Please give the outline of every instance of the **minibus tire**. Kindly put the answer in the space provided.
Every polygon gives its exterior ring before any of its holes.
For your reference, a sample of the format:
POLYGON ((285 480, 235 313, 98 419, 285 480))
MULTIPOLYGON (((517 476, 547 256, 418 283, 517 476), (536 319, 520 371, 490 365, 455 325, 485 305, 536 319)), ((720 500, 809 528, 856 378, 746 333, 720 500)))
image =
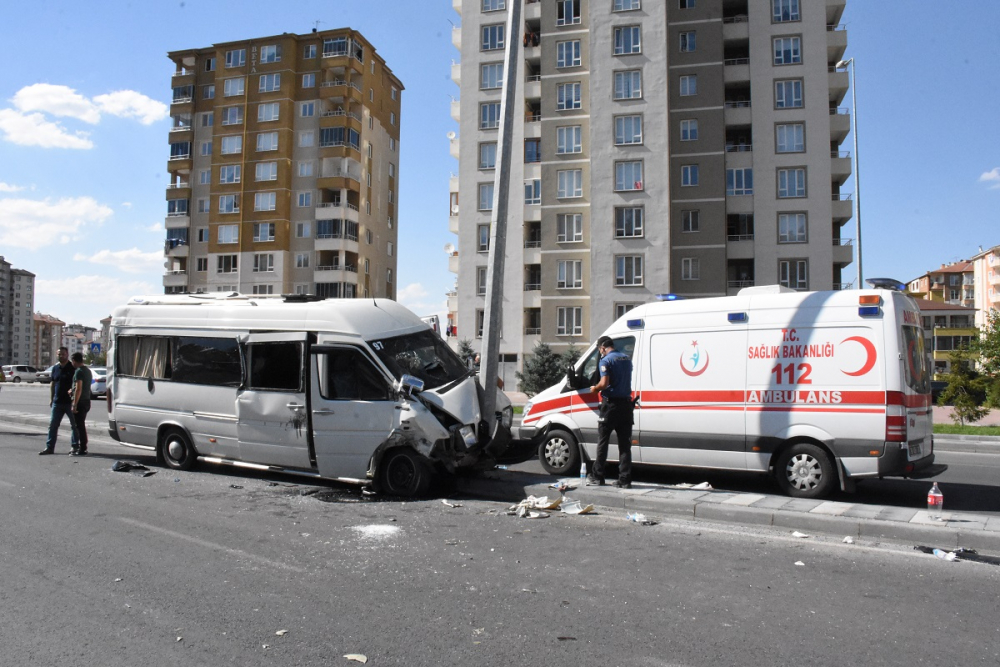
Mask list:
POLYGON ((837 472, 833 461, 827 452, 817 445, 799 442, 785 449, 778 458, 775 470, 778 485, 785 494, 799 498, 826 498, 832 492, 837 481, 837 472))
POLYGON ((580 448, 574 437, 566 431, 559 429, 555 429, 547 432, 539 447, 539 460, 545 470, 551 474, 560 476, 574 473, 580 466, 580 448))
POLYGON ((193 469, 197 459, 197 453, 186 434, 178 428, 171 428, 165 432, 160 441, 159 454, 168 468, 185 471, 193 469))
POLYGON ((418 454, 408 447, 396 447, 385 452, 379 464, 378 476, 382 492, 388 495, 410 497, 416 497, 425 495, 430 487, 431 479, 431 471, 422 458, 418 454))

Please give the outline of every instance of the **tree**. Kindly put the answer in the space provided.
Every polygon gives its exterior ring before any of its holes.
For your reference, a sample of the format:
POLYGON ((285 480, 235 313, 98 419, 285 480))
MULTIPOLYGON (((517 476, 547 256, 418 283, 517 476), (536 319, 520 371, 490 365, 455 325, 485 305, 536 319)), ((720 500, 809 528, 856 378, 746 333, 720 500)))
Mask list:
MULTIPOLYGON (((558 382, 566 374, 567 357, 572 349, 561 355, 554 352, 548 344, 540 342, 536 344, 531 356, 525 358, 523 372, 516 372, 515 374, 519 382, 519 389, 530 396, 558 382)), ((579 357, 579 351, 575 355, 579 357)))
POLYGON ((981 376, 986 406, 994 408, 1000 408, 1000 311, 992 309, 987 312, 985 327, 980 331, 980 336, 971 341, 969 348, 974 357, 978 357, 978 369, 981 376))
POLYGON ((955 423, 963 426, 967 423, 979 421, 989 413, 989 408, 982 406, 985 393, 985 385, 984 378, 972 368, 975 357, 970 346, 962 345, 952 353, 951 370, 945 377, 948 384, 937 401, 941 405, 952 404, 952 419, 955 423))
POLYGON ((463 363, 467 368, 472 366, 473 361, 476 354, 469 340, 467 339, 462 339, 459 343, 458 350, 457 352, 463 363))
POLYGON ((562 357, 563 367, 574 366, 578 360, 581 354, 580 349, 575 346, 572 342, 565 352, 561 355, 562 357))

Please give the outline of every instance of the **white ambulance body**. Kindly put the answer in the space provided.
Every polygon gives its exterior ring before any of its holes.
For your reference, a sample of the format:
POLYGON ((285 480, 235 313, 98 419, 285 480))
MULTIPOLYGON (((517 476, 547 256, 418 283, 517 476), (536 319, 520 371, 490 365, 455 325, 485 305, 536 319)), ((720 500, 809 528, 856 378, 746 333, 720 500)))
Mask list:
MULTIPOLYGON (((849 491, 856 479, 919 475, 934 463, 929 363, 916 301, 900 292, 886 289, 822 292, 799 292, 776 286, 745 288, 737 296, 649 303, 631 310, 604 332, 633 360, 633 396, 638 398, 633 435, 633 459, 635 463, 773 473, 784 492, 797 497, 823 497, 838 487, 849 491)), ((564 381, 537 394, 525 409, 519 436, 538 441, 540 462, 553 474, 574 474, 579 467, 581 452, 592 460, 596 455, 599 396, 588 389, 596 381, 597 349, 590 348, 564 381)), ((613 437, 608 459, 618 458, 613 437)))

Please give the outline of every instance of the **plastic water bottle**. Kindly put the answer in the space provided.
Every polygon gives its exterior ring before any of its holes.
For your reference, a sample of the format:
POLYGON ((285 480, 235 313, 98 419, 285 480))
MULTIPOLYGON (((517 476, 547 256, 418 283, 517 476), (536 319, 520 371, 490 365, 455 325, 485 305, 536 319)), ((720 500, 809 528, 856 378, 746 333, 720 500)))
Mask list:
POLYGON ((580 469, 580 478, 581 480, 585 480, 587 476, 587 472, 586 465, 585 461, 581 460, 580 469))
POLYGON ((940 519, 943 506, 943 495, 935 481, 928 493, 927 500, 928 511, 932 519, 940 519))

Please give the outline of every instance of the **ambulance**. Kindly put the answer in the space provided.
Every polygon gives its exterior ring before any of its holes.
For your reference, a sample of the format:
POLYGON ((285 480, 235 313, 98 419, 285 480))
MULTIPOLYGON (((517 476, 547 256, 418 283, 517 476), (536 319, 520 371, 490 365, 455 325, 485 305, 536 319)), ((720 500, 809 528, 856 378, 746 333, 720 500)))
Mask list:
MULTIPOLYGON (((744 288, 736 296, 647 303, 628 312, 604 332, 633 362, 632 390, 636 404, 632 451, 634 463, 772 474, 783 492, 795 497, 822 498, 839 489, 852 492, 855 481, 893 476, 919 477, 942 471, 934 462, 929 356, 925 346, 918 305, 895 281, 871 280, 877 288, 851 291, 802 292, 775 285, 744 288)), ((575 474, 582 460, 596 457, 599 397, 588 388, 598 380, 599 351, 591 347, 561 382, 537 394, 525 408, 518 437, 538 442, 540 462, 553 475, 575 474)), ((617 459, 617 446, 613 437, 608 460, 617 459)))

